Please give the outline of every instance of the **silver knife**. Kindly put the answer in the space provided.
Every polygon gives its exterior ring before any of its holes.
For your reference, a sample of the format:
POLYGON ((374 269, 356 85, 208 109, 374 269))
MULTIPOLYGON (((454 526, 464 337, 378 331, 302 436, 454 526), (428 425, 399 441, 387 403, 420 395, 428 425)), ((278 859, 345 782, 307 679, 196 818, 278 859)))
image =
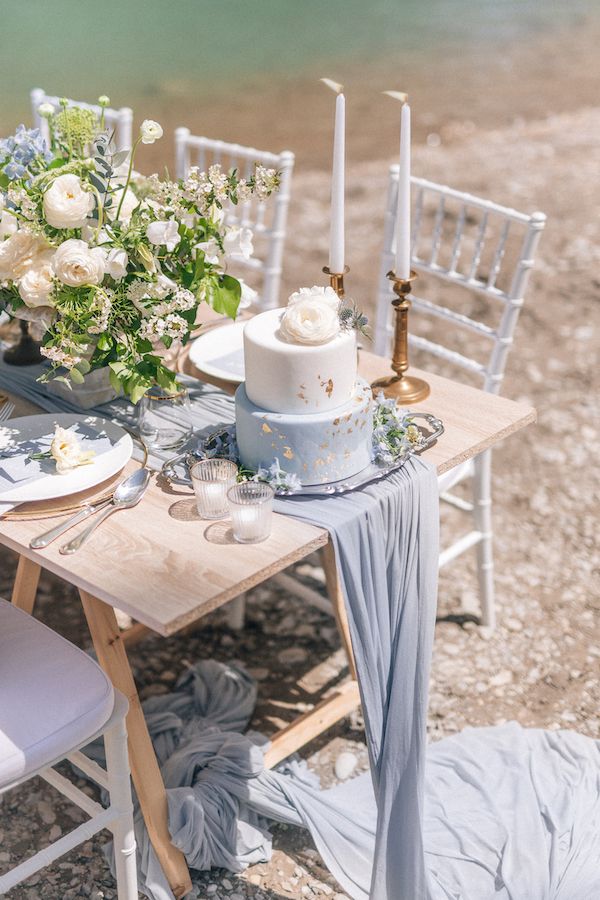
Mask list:
POLYGON ((83 507, 81 511, 70 517, 62 523, 32 539, 29 545, 31 549, 43 549, 73 526, 86 519, 91 515, 103 509, 112 502, 112 498, 107 498, 101 502, 83 507))

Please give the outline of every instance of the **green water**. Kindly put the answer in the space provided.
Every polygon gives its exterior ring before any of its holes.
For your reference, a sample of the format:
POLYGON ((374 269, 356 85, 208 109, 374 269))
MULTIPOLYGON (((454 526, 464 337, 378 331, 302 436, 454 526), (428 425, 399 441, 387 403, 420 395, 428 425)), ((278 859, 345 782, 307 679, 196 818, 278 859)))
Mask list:
POLYGON ((171 96, 181 101, 205 98, 235 83, 242 92, 245 79, 268 75, 278 79, 346 72, 387 58, 392 73, 407 50, 433 62, 437 48, 448 45, 463 52, 512 41, 595 14, 599 4, 591 0, 438 0, 196 0, 12 0, 1 3, 0 66, 2 89, 0 96, 0 122, 27 115, 27 92, 36 84, 54 93, 90 98, 107 92, 115 104, 125 104, 144 97, 171 96))

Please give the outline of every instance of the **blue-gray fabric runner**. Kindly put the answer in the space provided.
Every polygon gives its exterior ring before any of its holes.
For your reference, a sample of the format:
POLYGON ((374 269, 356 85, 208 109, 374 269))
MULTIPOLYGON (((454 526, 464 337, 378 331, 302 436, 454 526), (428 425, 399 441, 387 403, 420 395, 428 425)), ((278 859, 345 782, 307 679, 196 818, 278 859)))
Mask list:
MULTIPOLYGON (((346 602, 365 717, 371 773, 323 792, 304 767, 292 761, 273 773, 264 769, 260 736, 239 733, 249 725, 257 689, 243 669, 205 660, 186 673, 173 694, 152 698, 143 705, 167 787, 171 835, 193 869, 222 866, 235 871, 270 857, 269 819, 307 827, 328 868, 353 900, 596 900, 600 895, 600 743, 575 734, 522 729, 514 724, 492 729, 468 729, 425 750, 427 689, 435 613, 438 546, 437 484, 434 471, 424 460, 414 459, 394 475, 359 492, 331 498, 293 498, 277 501, 278 510, 328 528, 333 538, 346 602)), ((194 424, 201 431, 233 420, 233 401, 221 392, 190 379, 194 424)), ((172 899, 138 812, 136 829, 143 890, 153 900, 172 899)), ((33 371, 0 366, 0 387, 19 393, 48 410, 73 410, 72 406, 39 390, 33 371)), ((122 400, 100 407, 97 412, 135 428, 133 408, 122 400)))

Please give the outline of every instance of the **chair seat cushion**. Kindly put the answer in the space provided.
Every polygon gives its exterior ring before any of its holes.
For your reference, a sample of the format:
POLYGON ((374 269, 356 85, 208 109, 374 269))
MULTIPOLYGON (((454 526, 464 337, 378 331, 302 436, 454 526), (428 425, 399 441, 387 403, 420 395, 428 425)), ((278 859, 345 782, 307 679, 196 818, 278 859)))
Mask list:
POLYGON ((114 704, 113 685, 98 664, 83 651, 41 623, 4 600, 0 599, 0 789, 18 781, 64 756, 98 732, 111 716, 114 704))
POLYGON ((472 460, 469 460, 456 466, 439 476, 438 477, 438 485, 439 493, 441 494, 447 491, 464 479, 472 476, 474 469, 472 460))

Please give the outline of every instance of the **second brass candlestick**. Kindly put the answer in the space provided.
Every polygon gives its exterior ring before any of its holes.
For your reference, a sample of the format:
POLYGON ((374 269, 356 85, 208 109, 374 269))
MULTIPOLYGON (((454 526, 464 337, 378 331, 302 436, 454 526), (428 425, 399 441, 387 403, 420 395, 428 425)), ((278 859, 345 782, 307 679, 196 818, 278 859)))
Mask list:
POLYGON ((344 275, 348 273, 349 267, 345 265, 343 273, 332 273, 329 267, 325 266, 322 271, 329 277, 330 285, 337 294, 340 299, 343 299, 345 294, 344 283, 344 275))
POLYGON ((399 279, 393 271, 388 272, 387 276, 393 283, 393 290, 397 297, 391 302, 395 316, 393 345, 391 367, 396 374, 376 380, 371 385, 375 393, 381 390, 386 397, 396 399, 400 405, 405 406, 425 399, 430 394, 430 387, 423 379, 404 375, 409 366, 408 357, 408 314, 411 304, 409 297, 413 281, 417 278, 417 273, 411 270, 410 279, 399 279))

